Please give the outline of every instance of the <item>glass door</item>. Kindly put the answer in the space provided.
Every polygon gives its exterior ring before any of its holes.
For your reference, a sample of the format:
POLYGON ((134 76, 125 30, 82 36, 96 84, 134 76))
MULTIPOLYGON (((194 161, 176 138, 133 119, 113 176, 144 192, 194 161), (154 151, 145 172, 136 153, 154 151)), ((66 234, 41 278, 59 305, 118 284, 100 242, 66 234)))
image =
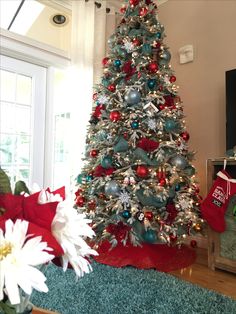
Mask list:
POLYGON ((43 187, 44 151, 45 117, 46 89, 46 68, 1 55, 0 58, 0 77, 1 81, 0 98, 0 167, 5 170, 10 177, 12 185, 19 180, 23 180, 29 187, 35 182, 43 187))

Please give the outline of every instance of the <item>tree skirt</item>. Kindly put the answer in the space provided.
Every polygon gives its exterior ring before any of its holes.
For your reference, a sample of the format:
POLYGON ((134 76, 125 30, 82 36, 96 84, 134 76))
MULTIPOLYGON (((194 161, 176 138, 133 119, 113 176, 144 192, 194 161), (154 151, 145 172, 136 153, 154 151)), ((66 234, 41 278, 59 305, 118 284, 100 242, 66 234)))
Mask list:
POLYGON ((133 266, 140 269, 155 269, 164 272, 168 272, 187 267, 194 263, 196 259, 196 252, 192 249, 184 245, 181 246, 181 248, 174 247, 170 247, 164 244, 153 244, 143 243, 141 248, 140 246, 135 247, 130 244, 128 244, 125 246, 119 243, 114 249, 110 249, 110 244, 107 240, 98 247, 97 251, 100 255, 93 257, 97 262, 115 267, 133 266))

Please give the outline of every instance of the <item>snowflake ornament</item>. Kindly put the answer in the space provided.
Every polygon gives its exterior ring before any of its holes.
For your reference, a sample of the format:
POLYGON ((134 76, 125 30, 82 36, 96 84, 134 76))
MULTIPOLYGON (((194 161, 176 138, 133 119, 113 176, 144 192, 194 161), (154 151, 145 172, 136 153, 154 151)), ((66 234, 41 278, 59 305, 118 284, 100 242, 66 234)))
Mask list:
POLYGON ((129 53, 133 51, 135 46, 134 45, 133 43, 127 41, 127 42, 124 43, 124 47, 127 52, 129 53))
POLYGON ((155 131, 156 129, 156 120, 152 119, 149 119, 147 122, 148 128, 155 131))
POLYGON ((130 195, 126 192, 121 192, 119 197, 119 201, 120 200, 122 204, 129 204, 130 200, 130 195))
POLYGON ((105 95, 100 95, 97 99, 97 101, 101 104, 107 104, 109 102, 109 98, 105 95))
POLYGON ((185 211, 192 208, 193 207, 193 203, 191 198, 190 198, 188 194, 184 193, 180 195, 179 194, 178 201, 180 208, 181 209, 185 211))

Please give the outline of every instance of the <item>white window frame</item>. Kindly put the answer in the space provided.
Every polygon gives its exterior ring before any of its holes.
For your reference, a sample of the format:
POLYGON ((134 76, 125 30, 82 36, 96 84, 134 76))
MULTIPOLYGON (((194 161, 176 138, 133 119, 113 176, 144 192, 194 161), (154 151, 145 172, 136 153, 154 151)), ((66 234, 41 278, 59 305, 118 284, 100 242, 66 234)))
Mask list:
MULTIPOLYGON (((41 119, 36 119, 35 123, 40 123, 43 119, 45 122, 44 154, 44 158, 40 159, 44 161, 43 165, 39 164, 37 166, 39 171, 43 169, 42 176, 40 180, 42 182, 36 182, 42 187, 46 187, 51 186, 53 177, 52 169, 53 161, 53 148, 54 146, 52 134, 53 134, 54 122, 52 118, 53 108, 52 102, 53 92, 53 81, 54 67, 63 68, 70 66, 70 56, 64 51, 52 47, 21 35, 12 33, 6 30, 0 28, 0 39, 1 45, 0 50, 0 54, 33 64, 43 66, 46 70, 46 101, 44 98, 45 110, 45 116, 39 118, 41 119)), ((35 146, 35 153, 39 153, 35 146)), ((38 94, 37 97, 42 100, 38 94)))

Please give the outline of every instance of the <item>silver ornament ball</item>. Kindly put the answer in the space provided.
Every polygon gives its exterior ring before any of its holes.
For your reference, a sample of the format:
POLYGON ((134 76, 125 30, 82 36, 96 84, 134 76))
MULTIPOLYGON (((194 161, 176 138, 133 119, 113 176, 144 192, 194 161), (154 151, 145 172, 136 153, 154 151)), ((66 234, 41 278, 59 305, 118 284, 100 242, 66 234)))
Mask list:
POLYGON ((112 180, 108 182, 105 185, 105 194, 108 196, 117 196, 119 194, 120 190, 119 184, 116 181, 112 180))
POLYGON ((185 169, 188 164, 188 163, 185 157, 184 157, 180 155, 177 155, 175 156, 170 159, 170 163, 171 165, 176 167, 177 169, 181 170, 185 169))
POLYGON ((137 90, 132 90, 128 92, 125 96, 125 100, 127 103, 128 104, 133 105, 138 103, 139 101, 140 103, 141 96, 140 92, 137 90))

